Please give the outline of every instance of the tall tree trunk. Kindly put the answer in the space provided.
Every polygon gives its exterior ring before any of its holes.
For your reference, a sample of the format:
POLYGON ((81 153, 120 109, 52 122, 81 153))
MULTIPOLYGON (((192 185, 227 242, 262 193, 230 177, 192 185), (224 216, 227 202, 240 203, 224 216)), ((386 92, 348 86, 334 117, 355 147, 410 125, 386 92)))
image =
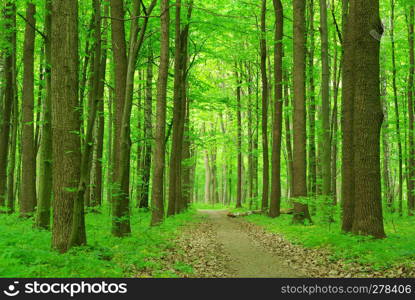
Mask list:
POLYGON ((380 83, 381 85, 381 98, 383 113, 384 118, 382 126, 383 165, 383 170, 382 174, 383 176, 384 196, 386 199, 386 206, 389 212, 393 212, 393 199, 394 195, 392 186, 391 182, 390 165, 390 153, 388 119, 389 119, 388 114, 387 91, 387 80, 385 75, 381 75, 380 83))
POLYGON ((396 132, 398 148, 398 178, 399 182, 398 187, 398 210, 400 215, 402 215, 403 211, 403 154, 401 137, 400 132, 400 120, 399 113, 398 96, 396 79, 397 73, 396 65, 395 42, 394 32, 395 8, 395 0, 391 0, 390 4, 391 6, 391 13, 390 22, 391 26, 390 30, 390 34, 392 49, 392 83, 394 104, 395 108, 396 128, 396 132))
POLYGON ((349 0, 343 0, 343 61, 342 84, 342 134, 343 138, 342 145, 342 198, 342 210, 343 214, 342 219, 342 230, 345 232, 350 232, 352 228, 354 213, 355 200, 354 159, 353 131, 354 113, 354 71, 353 61, 354 59, 354 52, 353 41, 349 27, 349 0))
POLYGON ((330 80, 329 53, 328 31, 327 18, 327 0, 320 0, 320 18, 321 48, 322 70, 321 76, 322 80, 322 86, 321 90, 322 98, 322 141, 326 141, 322 143, 321 155, 322 173, 322 193, 326 200, 326 205, 330 205, 332 201, 328 201, 331 195, 331 145, 328 141, 330 140, 330 80))
POLYGON ((271 193, 270 211, 269 213, 271 217, 278 217, 280 214, 281 190, 281 150, 283 111, 283 8, 281 0, 274 0, 275 20, 276 29, 275 30, 274 66, 275 74, 275 106, 273 128, 272 166, 272 180, 271 184, 272 188, 271 193))
POLYGON ((77 1, 66 0, 52 3, 52 13, 53 19, 51 37, 51 63, 52 67, 51 74, 52 110, 52 135, 53 161, 60 162, 53 164, 53 218, 52 247, 61 252, 65 252, 73 246, 70 242, 74 206, 77 196, 77 188, 80 178, 80 164, 81 160, 80 145, 80 116, 77 110, 78 103, 78 5, 77 1))
POLYGON ((36 161, 35 152, 34 129, 34 61, 35 39, 35 31, 36 21, 35 17, 36 11, 36 6, 32 3, 28 3, 26 10, 26 18, 25 35, 23 61, 24 67, 22 101, 22 176, 22 181, 20 195, 20 215, 27 218, 33 214, 36 204, 36 161))
MULTIPOLYGON (((51 110, 52 106, 51 99, 51 74, 50 70, 51 54, 51 39, 47 38, 45 42, 45 72, 46 86, 45 84, 46 93, 42 109, 43 116, 42 137, 40 148, 39 177, 39 184, 37 214, 36 225, 40 228, 49 229, 50 225, 50 214, 52 194, 52 139, 51 116, 51 110)), ((52 5, 51 0, 47 0, 45 3, 45 32, 47 37, 51 37, 51 11, 52 5)))
POLYGON ((410 216, 414 216, 415 204, 415 182, 414 184, 415 176, 415 152, 414 129, 414 86, 415 64, 414 41, 414 7, 413 5, 410 6, 409 21, 409 60, 410 64, 408 88, 408 111, 409 125, 408 140, 409 146, 408 169, 408 182, 407 186, 408 192, 408 213, 410 216))
POLYGON ((306 73, 305 56, 306 52, 305 45, 305 1, 301 0, 293 0, 294 16, 293 28, 294 36, 294 68, 293 72, 294 88, 294 137, 293 160, 293 188, 294 208, 293 223, 302 223, 307 218, 311 223, 311 219, 308 208, 308 204, 301 201, 301 197, 307 197, 306 162, 306 118, 305 95, 305 71, 306 73))
POLYGON ((149 208, 149 197, 150 177, 152 144, 152 95, 153 73, 153 60, 152 51, 150 47, 149 52, 147 67, 146 94, 144 112, 145 123, 144 130, 145 147, 144 154, 142 183, 141 194, 140 208, 149 208))
POLYGON ((293 160, 292 145, 291 132, 290 115, 291 115, 289 88, 289 81, 288 77, 287 72, 284 72, 284 93, 285 113, 284 117, 285 123, 285 141, 287 153, 287 159, 288 183, 288 187, 290 192, 289 195, 292 195, 293 187, 293 160))
POLYGON ((335 46, 334 55, 333 62, 334 60, 333 71, 333 85, 334 89, 333 94, 333 108, 331 124, 332 124, 331 137, 331 148, 332 146, 331 155, 331 194, 333 198, 333 205, 337 205, 337 159, 338 155, 337 151, 338 147, 338 99, 341 70, 342 65, 340 63, 340 67, 338 67, 339 62, 338 61, 337 38, 337 33, 333 33, 335 46))
POLYGON ((158 225, 163 221, 164 215, 164 181, 165 159, 166 111, 166 102, 168 77, 169 57, 169 25, 170 21, 169 4, 169 0, 161 0, 161 20, 160 55, 160 63, 157 90, 157 103, 155 135, 154 161, 153 168, 152 193, 152 214, 151 225, 158 225))
POLYGON ((5 206, 7 197, 7 165, 9 153, 9 143, 11 119, 12 108, 15 97, 15 71, 16 35, 15 31, 16 17, 16 5, 11 1, 6 3, 5 7, 3 11, 4 19, 7 20, 6 24, 5 39, 8 45, 5 55, 5 92, 2 112, 0 138, 0 207, 5 206))
MULTIPOLYGON (((174 98, 172 134, 172 150, 170 159, 169 182, 169 198, 167 214, 169 216, 174 214, 183 210, 182 191, 182 158, 183 148, 184 126, 186 103, 186 98, 185 94, 186 88, 186 79, 187 71, 186 67, 187 59, 187 50, 189 27, 189 22, 182 29, 181 22, 181 0, 176 0, 175 21, 175 56, 174 79, 174 98)), ((193 1, 190 1, 188 7, 187 21, 191 20, 190 19, 192 11, 193 1)))
POLYGON ((241 85, 242 83, 237 68, 237 63, 235 66, 235 73, 237 86, 236 90, 237 106, 237 157, 238 155, 237 164, 238 173, 237 190, 237 195, 236 208, 241 208, 242 206, 242 149, 242 129, 241 106, 241 85))
POLYGON ((310 0, 308 3, 309 19, 308 21, 309 25, 308 32, 310 47, 309 45, 308 60, 308 69, 309 91, 309 96, 308 117, 309 123, 308 150, 308 187, 309 193, 313 198, 312 213, 314 213, 316 209, 315 204, 315 197, 317 193, 317 171, 316 148, 316 97, 314 73, 314 64, 315 42, 315 36, 314 17, 315 15, 314 0, 310 0))
POLYGON ((129 234, 131 230, 129 220, 129 209, 127 203, 128 187, 122 186, 120 182, 116 182, 121 170, 120 161, 120 157, 121 145, 119 137, 121 137, 123 113, 125 104, 126 87, 127 79, 127 70, 128 66, 126 49, 127 49, 125 37, 124 18, 124 9, 123 0, 110 0, 111 12, 112 46, 114 61, 115 83, 115 94, 114 103, 115 107, 114 116, 114 138, 112 152, 113 180, 111 191, 112 189, 112 212, 113 216, 112 227, 112 235, 120 237, 129 234), (121 196, 115 196, 119 194, 124 194, 121 196))
POLYGON ((252 209, 254 193, 254 156, 253 149, 254 139, 253 118, 254 106, 252 100, 253 93, 252 84, 253 84, 252 77, 252 72, 250 64, 246 63, 247 76, 248 90, 248 105, 247 109, 248 127, 248 191, 249 205, 249 209, 252 209))
POLYGON ((265 212, 268 208, 269 188, 269 165, 268 142, 268 83, 266 63, 267 55, 266 32, 266 0, 262 0, 261 11, 261 34, 260 45, 261 67, 262 89, 262 134, 263 156, 263 180, 262 199, 261 210, 265 212))
MULTIPOLYGON (((356 0, 351 2, 348 24, 354 49, 353 53, 354 85, 353 117, 354 155, 355 206, 352 230, 353 234, 369 235, 379 238, 385 237, 383 225, 381 195, 380 148, 380 131, 383 117, 380 100, 379 63, 380 40, 383 30, 379 15, 379 1, 356 0)), ((349 48, 345 48, 345 56, 348 55, 349 48)))
MULTIPOLYGON (((91 200, 91 206, 98 206, 102 205, 102 194, 103 188, 102 184, 103 176, 103 167, 102 162, 103 158, 104 138, 105 125, 104 106, 105 77, 106 71, 107 52, 108 36, 107 23, 107 19, 104 19, 103 24, 104 31, 102 43, 101 58, 100 66, 99 77, 98 89, 96 97, 98 102, 96 123, 95 127, 96 131, 95 151, 96 155, 94 166, 93 192, 93 196, 91 200)), ((105 5, 104 14, 105 16, 109 16, 109 7, 105 5)))

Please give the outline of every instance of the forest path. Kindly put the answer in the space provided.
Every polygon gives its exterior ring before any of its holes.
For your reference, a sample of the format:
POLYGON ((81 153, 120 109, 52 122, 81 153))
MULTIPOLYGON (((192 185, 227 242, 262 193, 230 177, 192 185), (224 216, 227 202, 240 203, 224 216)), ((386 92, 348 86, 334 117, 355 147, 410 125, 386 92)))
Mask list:
POLYGON ((236 219, 227 217, 227 210, 199 210, 199 213, 207 216, 208 222, 212 224, 216 234, 218 243, 222 244, 224 250, 230 258, 229 267, 236 278, 296 278, 304 276, 284 263, 284 256, 289 255, 286 253, 280 257, 267 251, 259 242, 250 237, 241 224, 245 220, 236 219))

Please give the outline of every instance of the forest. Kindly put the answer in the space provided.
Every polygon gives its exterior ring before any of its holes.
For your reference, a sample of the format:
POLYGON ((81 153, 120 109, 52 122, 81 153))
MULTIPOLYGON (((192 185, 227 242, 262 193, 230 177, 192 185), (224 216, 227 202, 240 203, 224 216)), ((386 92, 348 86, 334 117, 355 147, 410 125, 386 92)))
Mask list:
POLYGON ((105 277, 151 278, 226 277, 335 277, 415 277, 415 107, 415 0, 409 0, 106 0, 1 0, 0 10, 0 277, 105 277))

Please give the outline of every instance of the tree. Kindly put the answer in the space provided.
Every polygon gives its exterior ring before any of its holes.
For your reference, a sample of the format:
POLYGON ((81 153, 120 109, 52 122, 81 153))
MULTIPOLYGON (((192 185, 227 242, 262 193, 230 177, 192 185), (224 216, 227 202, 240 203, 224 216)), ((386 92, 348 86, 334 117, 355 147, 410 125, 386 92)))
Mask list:
MULTIPOLYGON (((354 121, 352 130, 353 140, 353 152, 354 172, 349 180, 354 182, 354 199, 351 231, 355 234, 370 235, 379 238, 385 237, 382 214, 381 197, 380 152, 380 131, 383 117, 380 100, 380 73, 379 61, 380 39, 383 29, 379 16, 379 1, 370 1, 358 0, 350 3, 350 9, 347 24, 347 34, 345 42, 349 44, 344 48, 344 65, 353 70, 353 78, 347 78, 349 85, 345 87, 353 90, 345 90, 353 96, 351 102, 347 102, 343 105, 353 105, 352 116, 354 121)), ((351 149, 345 148, 346 153, 351 149)))
POLYGON ((281 143, 282 137, 283 105, 283 8, 281 0, 274 0, 275 20, 276 27, 275 32, 274 64, 275 76, 275 98, 274 102, 275 107, 274 111, 273 136, 272 159, 272 172, 270 212, 270 217, 278 217, 280 214, 281 188, 281 143))
POLYGON ((260 63, 262 83, 262 130, 263 162, 263 172, 262 176, 263 180, 262 195, 262 202, 261 207, 262 211, 266 211, 268 209, 269 187, 269 165, 268 142, 268 87, 267 68, 266 64, 267 56, 266 31, 266 0, 262 0, 261 9, 261 23, 260 27, 261 31, 260 48, 260 63))
POLYGON ((35 20, 36 6, 32 3, 28 3, 26 10, 26 20, 24 48, 24 57, 23 59, 24 67, 22 107, 23 120, 22 137, 22 180, 21 189, 20 214, 25 217, 33 214, 36 204, 36 163, 35 152, 34 129, 34 60, 35 38, 35 34, 36 18, 35 20))
POLYGON ((77 1, 64 0, 60 1, 52 1, 52 19, 53 17, 51 36, 51 65, 52 129, 53 164, 52 168, 53 176, 53 216, 52 247, 61 252, 65 252, 74 245, 70 243, 70 238, 72 229, 73 207, 77 197, 77 189, 80 178, 81 155, 80 148, 80 116, 78 110, 78 7, 77 1))
POLYGON ((169 55, 169 25, 170 21, 169 4, 169 0, 161 0, 161 23, 160 28, 161 32, 160 43, 160 63, 157 90, 157 105, 156 118, 155 137, 154 156, 152 188, 152 214, 151 225, 157 225, 162 222, 164 215, 164 210, 163 183, 165 163, 165 146, 166 112, 166 101, 168 77, 169 55))
POLYGON ((42 108, 43 118, 42 135, 42 139, 40 147, 39 166, 40 166, 39 175, 39 186, 37 211, 36 226, 46 229, 49 229, 50 223, 50 214, 52 194, 52 143, 51 112, 52 106, 51 99, 52 95, 51 90, 51 69, 50 65, 51 61, 51 36, 52 32, 51 15, 52 5, 51 0, 47 0, 45 3, 45 31, 46 35, 45 46, 45 72, 46 86, 45 84, 46 93, 42 108))
POLYGON ((13 1, 6 2, 3 12, 6 23, 5 27, 6 29, 5 39, 7 44, 5 55, 5 86, 4 103, 2 109, 0 147, 0 207, 5 206, 7 197, 7 163, 9 151, 10 125, 11 114, 14 100, 16 96, 15 83, 16 71, 15 66, 16 66, 15 62, 16 58, 15 54, 16 46, 16 36, 15 32, 16 16, 16 7, 13 1))
POLYGON ((237 195, 236 208, 242 208, 242 151, 242 127, 241 104, 241 87, 242 81, 238 72, 237 68, 237 64, 235 64, 235 73, 237 88, 236 87, 237 109, 237 154, 238 152, 237 167, 238 178, 237 185, 237 195))
POLYGON ((321 48, 322 70, 321 76, 322 80, 322 87, 321 91, 322 95, 322 138, 323 142, 321 143, 322 147, 321 152, 322 176, 322 193, 326 199, 326 205, 330 205, 329 197, 331 196, 331 154, 331 144, 326 141, 330 141, 330 77, 329 54, 328 29, 327 20, 327 0, 320 0, 320 18, 321 48))
POLYGON ((301 0, 293 0, 294 18, 293 26, 294 38, 294 65, 293 69, 294 91, 294 116, 293 125, 294 129, 293 162, 293 190, 294 208, 293 222, 300 223, 307 219, 311 222, 311 218, 308 209, 308 204, 301 202, 302 198, 307 196, 306 165, 306 120, 305 97, 305 70, 306 72, 305 62, 305 2, 301 0))

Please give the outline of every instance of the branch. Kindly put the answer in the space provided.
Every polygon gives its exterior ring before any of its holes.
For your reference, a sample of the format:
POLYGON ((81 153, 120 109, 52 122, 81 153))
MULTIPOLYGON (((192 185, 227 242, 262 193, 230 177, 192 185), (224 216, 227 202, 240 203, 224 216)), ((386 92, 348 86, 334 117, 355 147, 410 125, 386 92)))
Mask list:
POLYGON ((22 15, 18 12, 17 11, 17 15, 21 17, 29 26, 41 35, 44 40, 47 40, 47 36, 42 32, 39 30, 32 24, 22 15))

